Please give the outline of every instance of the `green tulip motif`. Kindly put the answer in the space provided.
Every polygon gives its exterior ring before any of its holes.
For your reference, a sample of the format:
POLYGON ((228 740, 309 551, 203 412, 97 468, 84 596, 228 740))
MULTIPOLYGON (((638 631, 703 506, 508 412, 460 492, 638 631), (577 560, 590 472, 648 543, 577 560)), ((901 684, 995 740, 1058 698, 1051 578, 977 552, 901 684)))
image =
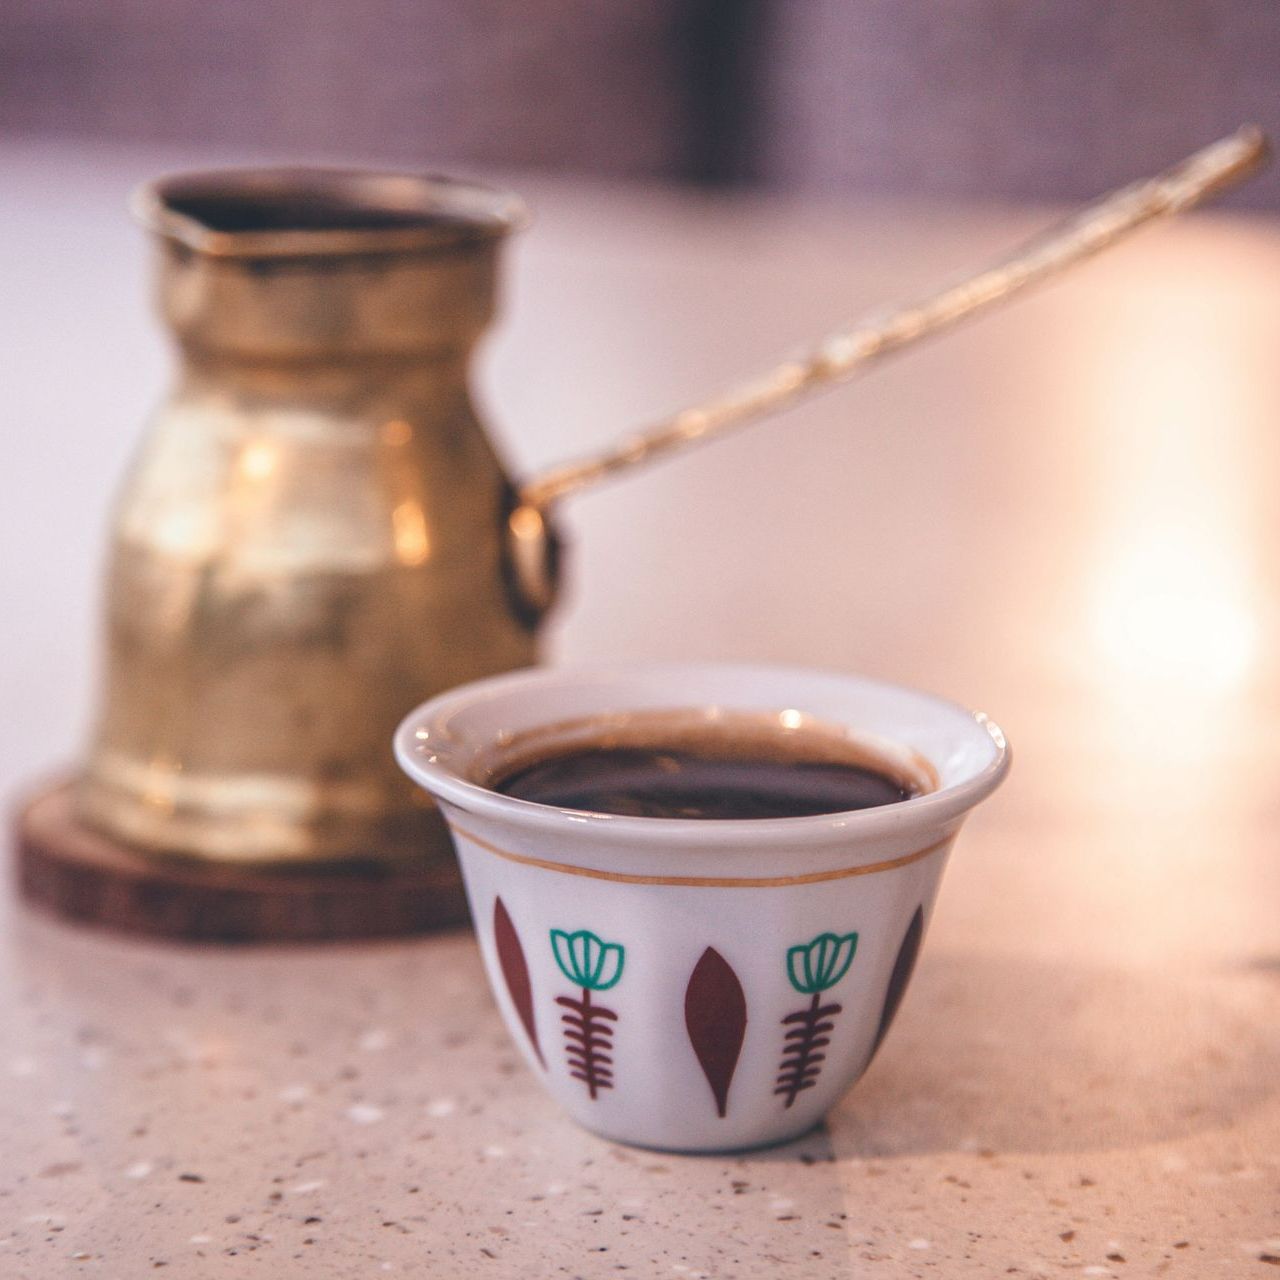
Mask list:
POLYGON ((562 973, 577 986, 593 991, 605 991, 615 986, 621 977, 625 958, 625 948, 619 944, 607 943, 591 931, 581 930, 573 933, 552 929, 551 936, 554 957, 562 973))
POLYGON ((858 936, 856 932, 840 936, 830 933, 824 933, 816 937, 809 943, 789 948, 787 954, 788 977, 794 988, 802 994, 812 995, 826 990, 835 985, 850 968, 856 951, 858 936))

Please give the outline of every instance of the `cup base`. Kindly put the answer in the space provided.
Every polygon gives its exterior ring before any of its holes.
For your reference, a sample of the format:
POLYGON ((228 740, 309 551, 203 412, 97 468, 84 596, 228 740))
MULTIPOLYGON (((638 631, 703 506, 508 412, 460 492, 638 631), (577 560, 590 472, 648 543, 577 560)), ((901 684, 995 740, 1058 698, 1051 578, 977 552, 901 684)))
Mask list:
POLYGON ((780 1136, 772 1136, 758 1140, 723 1144, 683 1146, 666 1145, 640 1140, 617 1131, 610 1131, 607 1126, 600 1127, 574 1122, 594 1136, 633 1149, 670 1155, 714 1157, 773 1150, 797 1141, 824 1128, 827 1120, 824 1116, 815 1121, 809 1121, 780 1136))

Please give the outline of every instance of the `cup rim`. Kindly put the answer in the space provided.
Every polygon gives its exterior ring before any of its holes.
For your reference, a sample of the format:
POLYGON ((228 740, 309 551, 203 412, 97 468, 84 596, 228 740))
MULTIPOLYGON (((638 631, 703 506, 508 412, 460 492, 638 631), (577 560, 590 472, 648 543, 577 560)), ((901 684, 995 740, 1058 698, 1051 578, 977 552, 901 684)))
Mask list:
POLYGON ((633 662, 532 667, 460 685, 421 704, 406 716, 394 734, 394 751, 401 768, 432 795, 466 813, 543 832, 575 833, 656 845, 685 844, 704 848, 733 846, 748 850, 780 842, 803 844, 839 837, 867 839, 925 825, 937 826, 959 818, 997 788, 1010 766, 1011 752, 1002 729, 984 713, 912 687, 839 671, 785 664, 633 662), (429 756, 427 745, 416 736, 427 722, 443 723, 474 704, 559 684, 570 685, 585 678, 595 681, 646 676, 657 679, 694 678, 712 673, 785 679, 825 678, 908 696, 954 718, 958 712, 973 734, 984 736, 995 750, 984 767, 952 784, 897 803, 866 809, 794 817, 731 819, 683 819, 609 814, 550 806, 494 791, 467 778, 437 752, 429 756))

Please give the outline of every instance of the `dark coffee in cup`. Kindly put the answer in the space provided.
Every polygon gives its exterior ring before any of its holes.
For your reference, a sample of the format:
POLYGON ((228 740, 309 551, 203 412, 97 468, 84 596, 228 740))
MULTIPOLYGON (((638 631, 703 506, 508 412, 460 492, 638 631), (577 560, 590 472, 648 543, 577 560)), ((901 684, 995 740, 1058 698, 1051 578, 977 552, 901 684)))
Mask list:
POLYGON ((815 723, 793 711, 765 714, 664 711, 636 713, 591 724, 564 726, 540 746, 534 742, 493 771, 486 784, 503 794, 559 808, 627 816, 674 819, 752 819, 802 817, 870 808, 906 801, 930 788, 921 767, 815 723))

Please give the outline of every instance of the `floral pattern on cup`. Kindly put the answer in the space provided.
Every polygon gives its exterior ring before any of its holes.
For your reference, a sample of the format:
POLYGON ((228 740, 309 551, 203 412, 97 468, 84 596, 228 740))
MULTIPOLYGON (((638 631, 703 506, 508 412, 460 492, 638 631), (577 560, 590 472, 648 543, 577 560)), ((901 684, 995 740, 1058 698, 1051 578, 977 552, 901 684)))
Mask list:
POLYGON ((625 961, 625 948, 619 944, 606 942, 588 929, 571 933, 552 928, 550 936, 555 961, 561 972, 581 990, 581 997, 558 996, 555 1002, 569 1011, 561 1016, 569 1074, 584 1083, 591 1099, 595 1100, 600 1090, 614 1088, 612 1045, 613 1026, 618 1016, 614 1010, 592 1001, 592 993, 612 989, 621 979, 625 961))
POLYGON ((798 993, 812 996, 807 1006, 785 1016, 781 1023, 788 1028, 784 1035, 784 1048, 774 1093, 785 1098, 785 1107, 790 1108, 801 1092, 814 1086, 827 1055, 822 1051, 829 1045, 835 1017, 844 1007, 838 1003, 822 1004, 822 994, 840 981, 849 970, 856 952, 858 933, 842 935, 822 933, 808 943, 789 947, 786 960, 788 980, 798 993))

